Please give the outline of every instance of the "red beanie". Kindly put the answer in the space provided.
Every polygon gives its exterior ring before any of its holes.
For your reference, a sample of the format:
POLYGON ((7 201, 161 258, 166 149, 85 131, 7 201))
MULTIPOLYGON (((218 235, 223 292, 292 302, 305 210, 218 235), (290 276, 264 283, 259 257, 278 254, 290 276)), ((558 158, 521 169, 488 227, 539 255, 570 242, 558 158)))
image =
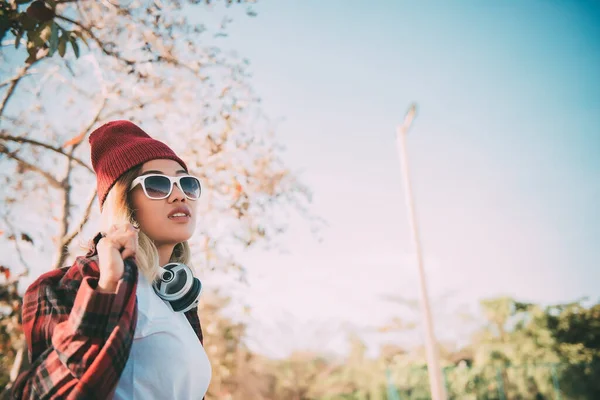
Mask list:
POLYGON ((166 144, 152 138, 138 126, 129 121, 117 120, 105 124, 98 128, 90 135, 89 140, 91 148, 91 157, 92 165, 97 177, 97 187, 98 197, 101 209, 109 191, 121 175, 130 169, 151 160, 158 159, 170 159, 178 162, 187 171, 187 166, 166 144))

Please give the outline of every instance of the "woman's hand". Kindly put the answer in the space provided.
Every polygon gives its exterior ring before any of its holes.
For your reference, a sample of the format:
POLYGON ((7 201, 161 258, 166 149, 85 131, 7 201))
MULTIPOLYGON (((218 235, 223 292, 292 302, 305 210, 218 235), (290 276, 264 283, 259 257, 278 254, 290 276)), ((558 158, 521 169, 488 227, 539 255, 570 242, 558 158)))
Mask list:
POLYGON ((134 228, 131 224, 125 224, 121 225, 113 225, 108 233, 98 241, 97 248, 99 263, 100 277, 98 283, 98 290, 105 292, 115 292, 119 280, 123 276, 124 270, 124 260, 130 257, 134 257, 137 251, 138 245, 138 230, 134 228))

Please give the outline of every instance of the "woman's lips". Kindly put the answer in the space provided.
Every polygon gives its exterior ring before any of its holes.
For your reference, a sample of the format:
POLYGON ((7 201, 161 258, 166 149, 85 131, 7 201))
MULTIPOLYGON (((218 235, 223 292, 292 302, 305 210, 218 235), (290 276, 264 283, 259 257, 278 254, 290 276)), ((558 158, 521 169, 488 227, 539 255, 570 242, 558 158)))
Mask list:
POLYGON ((168 217, 171 220, 175 222, 183 223, 187 222, 192 218, 188 215, 184 215, 178 214, 179 215, 175 215, 168 217))

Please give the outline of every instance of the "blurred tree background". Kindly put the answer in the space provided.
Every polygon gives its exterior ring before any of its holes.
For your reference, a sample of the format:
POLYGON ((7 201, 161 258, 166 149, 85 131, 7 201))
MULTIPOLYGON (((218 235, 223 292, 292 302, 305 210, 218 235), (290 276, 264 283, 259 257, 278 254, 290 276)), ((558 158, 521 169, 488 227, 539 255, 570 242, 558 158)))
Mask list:
MULTIPOLYGON (((227 35, 227 18, 216 31, 188 18, 191 7, 214 7, 209 0, 165 1, 1 0, 0 5, 1 74, 0 91, 0 305, 0 388, 10 387, 11 380, 28 364, 19 322, 23 284, 45 270, 68 265, 95 231, 98 216, 94 180, 89 160, 88 135, 96 126, 113 119, 131 119, 170 144, 188 161, 192 171, 202 179, 206 194, 200 207, 203 219, 193 243, 197 269, 218 270, 244 278, 245 270, 234 257, 236 250, 256 246, 277 246, 277 236, 286 230, 284 213, 293 209, 317 228, 321 220, 310 213, 310 191, 283 163, 271 120, 261 112, 259 97, 252 91, 247 59, 223 51, 208 40, 227 35)), ((446 385, 451 399, 600 399, 600 305, 585 300, 552 306, 523 303, 511 298, 495 298, 480 302, 483 319, 467 344, 441 344, 446 385)), ((344 356, 333 356, 312 351, 297 352, 284 359, 273 359, 251 352, 245 343, 246 325, 228 318, 224 310, 232 301, 227 295, 217 292, 205 294, 200 309, 207 351, 213 365, 213 377, 207 398, 220 399, 426 399, 429 395, 423 348, 385 345, 376 357, 368 357, 364 341, 357 335, 348 336, 349 352, 344 356)), ((249 18, 257 16, 250 0, 213 2, 230 7, 244 7, 249 18)), ((414 331, 415 325, 392 321, 381 332, 414 331)))

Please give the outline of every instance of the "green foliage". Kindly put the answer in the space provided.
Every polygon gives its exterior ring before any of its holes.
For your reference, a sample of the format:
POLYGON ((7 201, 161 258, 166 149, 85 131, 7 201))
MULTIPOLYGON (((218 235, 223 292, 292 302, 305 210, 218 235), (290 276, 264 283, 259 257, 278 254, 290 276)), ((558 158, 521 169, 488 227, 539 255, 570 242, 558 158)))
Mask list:
MULTIPOLYGON (((559 392, 563 400, 579 400, 600 398, 600 388, 597 378, 600 374, 599 338, 600 334, 600 304, 586 307, 579 303, 543 308, 537 305, 522 305, 512 300, 499 298, 481 302, 488 323, 473 336, 472 344, 458 352, 443 352, 444 374, 449 399, 463 400, 476 399, 555 399, 559 392)), ((214 295, 206 300, 201 312, 203 318, 207 350, 213 362, 213 378, 208 398, 220 398, 227 392, 235 398, 328 400, 347 399, 359 400, 388 399, 388 393, 397 393, 402 400, 429 399, 429 384, 422 349, 389 348, 376 359, 366 357, 364 344, 356 335, 349 338, 350 350, 347 356, 339 359, 329 358, 315 352, 297 352, 282 360, 270 360, 250 352, 243 343, 246 332, 245 324, 235 323, 221 315, 230 300, 214 295)), ((6 383, 11 354, 3 351, 12 348, 9 341, 17 340, 16 315, 20 302, 15 290, 3 285, 0 290, 3 306, 9 303, 14 306, 8 315, 4 315, 0 333, 3 352, 1 382, 6 383)))
POLYGON ((551 307, 545 315, 544 324, 556 341, 554 349, 561 361, 568 366, 561 373, 561 382, 564 382, 563 389, 570 399, 593 399, 600 398, 600 382, 597 378, 600 374, 600 304, 596 304, 588 308, 577 302, 565 305, 551 307))
POLYGON ((0 5, 0 41, 11 34, 14 38, 14 47, 18 50, 24 40, 28 57, 25 62, 31 64, 47 55, 51 57, 58 50, 59 56, 64 57, 66 53, 67 44, 71 43, 75 55, 79 58, 78 40, 87 43, 84 33, 81 29, 68 29, 61 25, 64 21, 57 13, 57 6, 60 2, 49 0, 43 1, 37 0, 32 2, 27 0, 4 2, 0 5))
MULTIPOLYGON (((19 50, 23 40, 28 54, 25 64, 31 64, 47 56, 52 57, 56 52, 63 58, 67 54, 68 44, 72 48, 74 55, 78 58, 80 54, 80 48, 81 42, 88 47, 88 39, 96 40, 94 33, 95 28, 93 24, 86 24, 83 20, 72 19, 68 17, 70 9, 77 6, 78 1, 42 0, 15 0, 9 1, 3 0, 0 4, 0 42, 10 36, 14 37, 14 47, 19 50)), ((189 4, 196 4, 203 3, 207 5, 211 4, 210 0, 195 1, 189 0, 189 4)), ((228 7, 234 3, 243 3, 239 0, 226 0, 225 3, 228 7)), ((257 14, 249 8, 246 13, 251 17, 257 14)), ((154 2, 153 8, 160 10, 161 8, 158 2, 154 2)), ((247 3, 253 1, 243 0, 247 3)))

